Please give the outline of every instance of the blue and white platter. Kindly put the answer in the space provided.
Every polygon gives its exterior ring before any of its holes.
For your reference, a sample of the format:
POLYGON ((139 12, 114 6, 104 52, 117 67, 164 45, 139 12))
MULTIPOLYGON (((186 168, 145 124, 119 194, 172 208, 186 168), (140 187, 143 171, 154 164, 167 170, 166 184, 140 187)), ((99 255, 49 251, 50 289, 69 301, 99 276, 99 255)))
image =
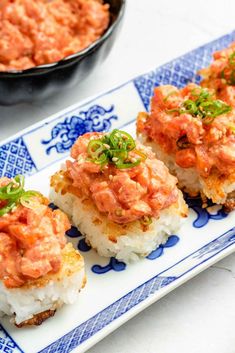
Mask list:
MULTIPOLYGON (((190 209, 190 215, 179 233, 171 235, 166 244, 151 253, 148 257, 134 264, 127 265, 114 259, 101 258, 85 244, 84 240, 77 229, 73 228, 68 232, 67 236, 85 257, 88 282, 79 299, 74 305, 64 307, 53 317, 38 327, 19 329, 10 324, 8 318, 2 318, 0 325, 0 352, 13 353, 53 353, 84 352, 93 345, 112 331, 142 310, 188 280, 235 250, 235 213, 225 214, 218 206, 212 206, 202 210, 200 200, 187 198, 190 209)), ((47 119, 29 128, 0 144, 0 176, 12 177, 17 174, 27 174, 27 183, 30 188, 37 189, 47 195, 49 190, 49 177, 56 171, 67 156, 72 145, 78 136, 88 131, 100 131, 119 128, 135 134, 135 120, 138 112, 148 109, 155 85, 171 84, 181 87, 190 81, 199 82, 200 78, 196 73, 199 69, 208 65, 213 52, 229 45, 235 38, 235 31, 199 48, 152 71, 138 77, 114 89, 91 100, 78 104, 47 119)))

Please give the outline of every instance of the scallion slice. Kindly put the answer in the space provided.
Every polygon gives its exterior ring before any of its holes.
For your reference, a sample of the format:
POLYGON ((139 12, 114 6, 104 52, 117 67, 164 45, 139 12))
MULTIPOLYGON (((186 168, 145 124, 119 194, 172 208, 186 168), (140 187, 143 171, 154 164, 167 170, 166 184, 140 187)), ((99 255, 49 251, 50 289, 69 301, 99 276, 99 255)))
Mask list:
POLYGON ((7 203, 1 208, 0 209, 0 216, 4 216, 3 215, 8 213, 15 207, 20 204, 21 204, 27 207, 27 203, 29 203, 32 197, 38 196, 41 194, 39 193, 31 190, 27 191, 24 190, 25 179, 23 175, 18 175, 14 177, 10 183, 2 187, 0 187, 0 201, 6 201, 7 203))
POLYGON ((218 116, 228 113, 233 109, 228 105, 224 102, 220 100, 213 99, 213 96, 205 89, 199 89, 192 90, 191 95, 196 99, 189 99, 185 100, 179 108, 167 112, 169 113, 177 111, 180 114, 189 114, 195 117, 202 119, 203 123, 210 124, 218 116))
POLYGON ((87 148, 88 160, 96 164, 103 166, 109 163, 115 165, 119 169, 123 169, 130 168, 134 167, 138 165, 146 158, 145 154, 140 151, 135 149, 137 145, 131 135, 124 131, 116 129, 114 129, 111 133, 105 134, 102 138, 90 141, 87 148), (137 159, 133 157, 133 155, 137 155, 137 159), (132 151, 132 155, 128 154, 132 151))

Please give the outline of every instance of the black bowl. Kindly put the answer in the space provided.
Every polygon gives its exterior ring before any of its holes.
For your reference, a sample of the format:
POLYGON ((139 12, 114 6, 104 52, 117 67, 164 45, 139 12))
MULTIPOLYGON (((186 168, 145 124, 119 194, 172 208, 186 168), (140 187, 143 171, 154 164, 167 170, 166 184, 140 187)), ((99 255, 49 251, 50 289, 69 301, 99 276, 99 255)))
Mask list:
POLYGON ((108 54, 114 42, 119 29, 121 20, 123 17, 125 6, 125 0, 107 0, 103 2, 110 4, 110 14, 111 20, 108 28, 102 36, 88 47, 78 53, 69 56, 57 62, 52 63, 39 66, 26 70, 14 72, 0 72, 0 105, 11 105, 24 102, 31 102, 37 100, 41 100, 50 96, 61 90, 77 84, 91 73, 93 69, 101 63, 108 54))

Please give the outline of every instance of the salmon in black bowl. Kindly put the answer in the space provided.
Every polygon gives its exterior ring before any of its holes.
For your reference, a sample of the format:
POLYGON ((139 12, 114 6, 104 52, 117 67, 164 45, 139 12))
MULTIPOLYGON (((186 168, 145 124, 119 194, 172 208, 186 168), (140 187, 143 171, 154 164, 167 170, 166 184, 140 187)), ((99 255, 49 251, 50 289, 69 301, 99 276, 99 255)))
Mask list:
POLYGON ((6 1, 5 0, 0 7, 0 104, 9 105, 24 102, 29 102, 46 98, 62 90, 77 84, 90 74, 107 56, 115 40, 125 10, 125 0, 54 0, 50 1, 44 0, 34 1, 22 0, 6 1))

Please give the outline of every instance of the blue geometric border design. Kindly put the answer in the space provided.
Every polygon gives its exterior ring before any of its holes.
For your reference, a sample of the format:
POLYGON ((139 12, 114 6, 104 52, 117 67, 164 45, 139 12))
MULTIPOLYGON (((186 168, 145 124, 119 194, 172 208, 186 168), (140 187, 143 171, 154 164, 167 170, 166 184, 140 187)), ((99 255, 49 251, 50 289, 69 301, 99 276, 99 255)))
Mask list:
POLYGON ((0 177, 5 176, 11 178, 18 174, 28 175, 36 172, 36 168, 25 144, 22 137, 14 140, 4 145, 0 146, 0 177))
POLYGON ((176 86, 181 88, 189 82, 200 83, 200 76, 197 75, 198 70, 209 65, 212 59, 213 52, 219 50, 228 46, 231 42, 235 40, 235 30, 233 32, 222 37, 198 48, 152 71, 138 77, 134 80, 134 84, 147 111, 149 110, 150 102, 154 92, 154 87, 167 84, 176 86))
POLYGON ((0 323, 0 352, 9 353, 24 353, 19 347, 16 343, 9 335, 0 323))
POLYGON ((170 283, 176 279, 175 277, 163 277, 159 276, 153 280, 147 282, 143 285, 138 287, 93 317, 85 322, 69 333, 48 347, 38 353, 66 353, 70 352, 75 348, 88 339, 103 328, 128 311, 132 308, 137 305, 149 296, 170 283), (148 294, 146 297, 146 292, 148 294))

